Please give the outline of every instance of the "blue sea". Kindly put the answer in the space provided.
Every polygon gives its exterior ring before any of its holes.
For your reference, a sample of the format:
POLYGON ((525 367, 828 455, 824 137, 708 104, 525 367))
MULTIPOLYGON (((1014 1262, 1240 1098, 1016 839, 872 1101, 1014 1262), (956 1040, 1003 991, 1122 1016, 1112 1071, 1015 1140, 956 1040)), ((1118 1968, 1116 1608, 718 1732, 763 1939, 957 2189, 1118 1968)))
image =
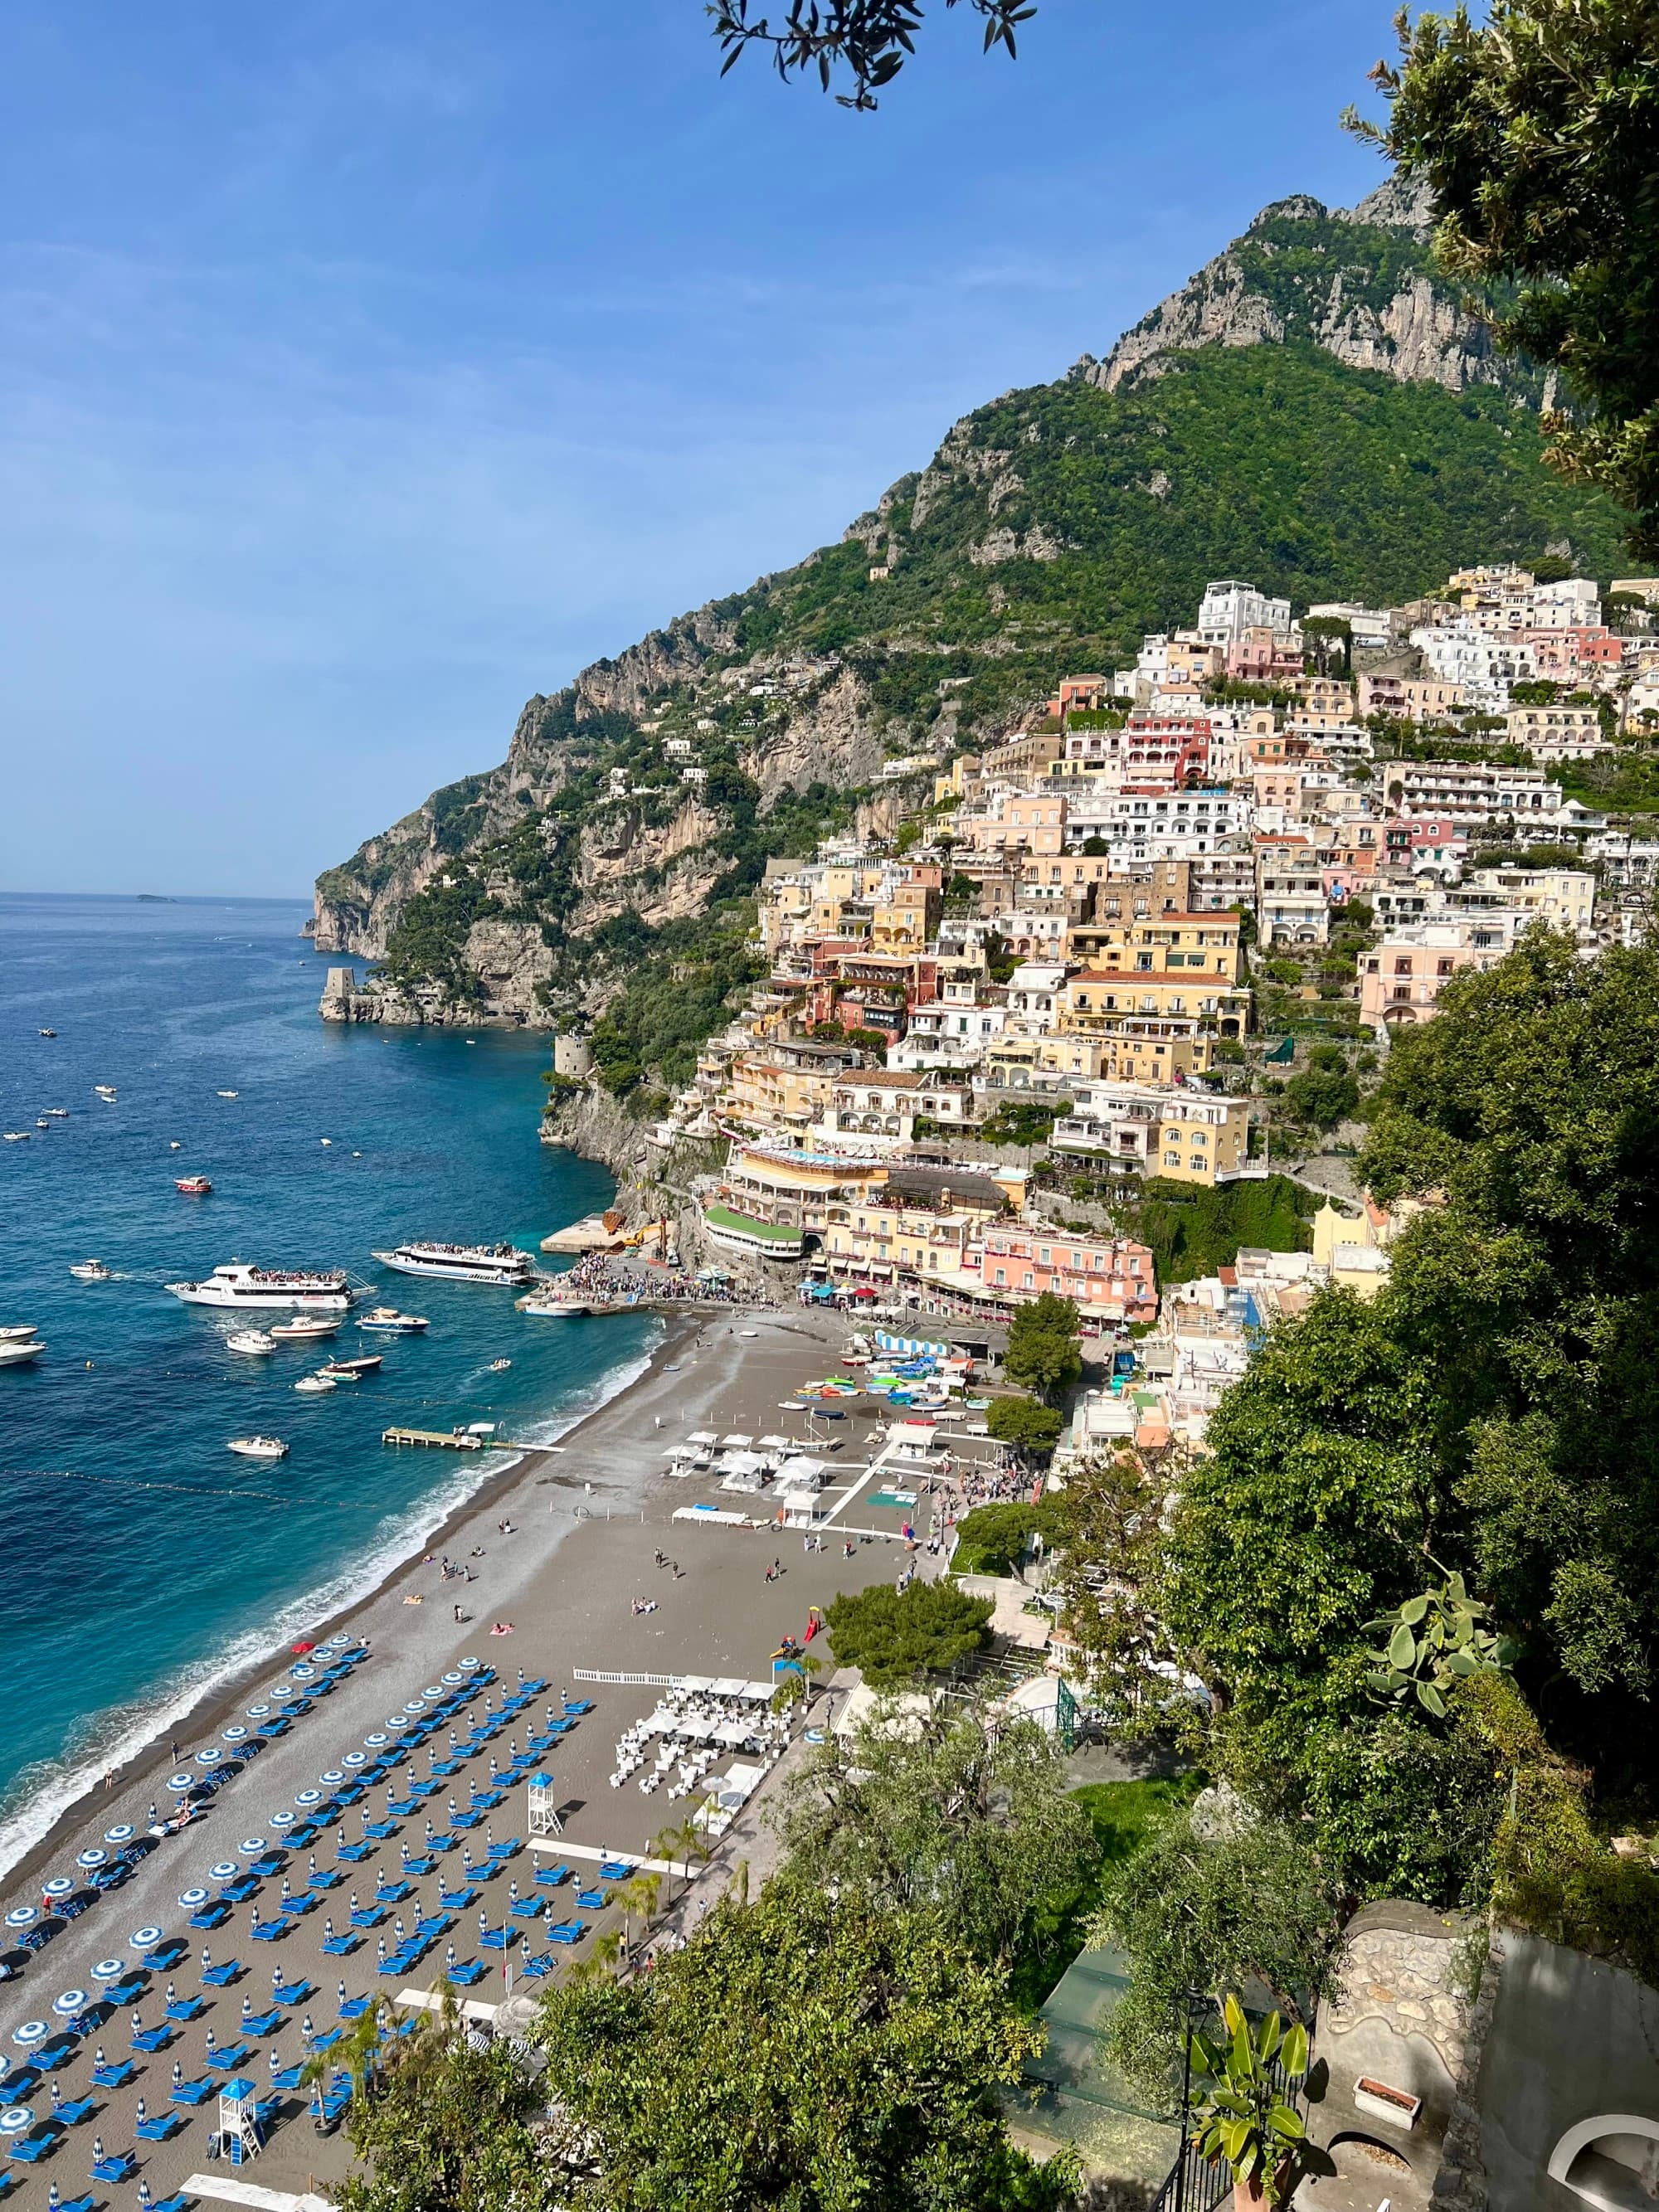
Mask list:
POLYGON ((0 1373, 0 1869, 16 1859, 122 1747, 168 1724, 202 1690, 372 1586, 503 1459, 383 1448, 383 1428, 494 1419, 507 1437, 549 1442, 643 1364, 659 1330, 648 1317, 541 1324, 516 1312, 511 1291, 432 1282, 380 1269, 370 1253, 411 1237, 537 1243, 550 1231, 609 1201, 605 1170, 537 1141, 546 1041, 525 1035, 343 1029, 317 1018, 325 962, 299 933, 307 909, 298 902, 0 896, 0 1130, 28 1129, 30 1142, 0 1145, 0 1324, 35 1323, 48 1348, 38 1362, 0 1373), (432 1324, 424 1337, 368 1336, 347 1320, 337 1339, 254 1360, 227 1352, 222 1336, 247 1318, 181 1304, 161 1288, 234 1257, 267 1266, 342 1267, 432 1324), (380 1376, 313 1397, 291 1387, 332 1350, 383 1352, 380 1376), (228 1454, 227 1439, 256 1431, 288 1440, 290 1456, 274 1466, 228 1454), (83 1286, 67 1270, 89 1256, 114 1269, 113 1281, 83 1286), (213 1180, 211 1196, 180 1196, 173 1178, 199 1170, 213 1180), (48 1106, 70 1109, 46 1131, 34 1125, 48 1106))

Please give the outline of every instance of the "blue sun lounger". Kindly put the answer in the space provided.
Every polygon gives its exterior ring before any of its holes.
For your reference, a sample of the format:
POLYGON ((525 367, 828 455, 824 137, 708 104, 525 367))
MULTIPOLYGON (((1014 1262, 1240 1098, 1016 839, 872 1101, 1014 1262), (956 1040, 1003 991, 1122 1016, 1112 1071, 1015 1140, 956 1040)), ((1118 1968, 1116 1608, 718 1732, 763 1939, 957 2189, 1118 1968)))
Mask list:
POLYGON ((232 1960, 219 1963, 204 1971, 202 1979, 205 1986, 221 1988, 228 1986, 240 1976, 243 1970, 239 1960, 232 1960))
POLYGON ((108 2155, 95 2163, 91 2171, 91 2178, 94 2182, 109 2185, 124 2183, 132 2179, 137 2171, 137 2160, 131 2152, 121 2152, 112 2156, 108 2155))
POLYGON ((92 2077, 94 2087, 107 2089, 123 2088, 135 2077, 137 2070, 129 2059, 94 2068, 92 2077))
POLYGON ((337 1934, 324 1940, 320 1948, 325 1955, 334 1957, 345 1957, 352 1955, 360 1946, 362 1939, 358 1936, 350 1932, 337 1934))
POLYGON ((343 1844, 338 1847, 337 1856, 353 1864, 361 1863, 374 1855, 374 1845, 367 1840, 351 1844, 343 1844))
POLYGON ((65 2131, 49 2122, 37 2132, 25 2136, 11 2143, 9 2155, 23 2164, 36 2164, 48 2156, 57 2148, 65 2131))
POLYGON ((229 1917, 231 1906, 222 1900, 216 1899, 191 1915, 188 1924, 194 1929, 216 1930, 229 1917))
POLYGON ((595 1889, 580 1890, 576 1891, 576 1901, 580 1906, 587 1911, 599 1911, 604 1909, 608 1900, 607 1893, 595 1889))
POLYGON ((206 2075, 182 2081, 170 2092, 169 2102, 198 2108, 216 2093, 215 2084, 206 2075))
POLYGON ((200 1997, 190 1996, 175 2000, 166 2006, 164 2016, 167 2021, 188 2023, 198 2017, 207 2009, 204 2002, 200 1997))
POLYGON ((473 1987, 483 1978, 487 1970, 482 1963, 477 1960, 469 1960, 447 1969, 448 1979, 464 1987, 473 1987))
POLYGON ((277 2033, 285 2023, 285 2014, 274 2007, 261 2014, 249 2015, 239 2023, 238 2033, 264 2041, 269 2039, 277 2033))
POLYGON ((550 1866, 544 1866, 538 1869, 535 1877, 537 1887, 547 1888, 556 1887, 571 1879, 572 1870, 567 1864, 562 1863, 550 1866))
POLYGON ((586 1932, 585 1923, 579 1921, 570 1921, 553 1924, 548 1930, 549 1941, 563 1945, 574 1945, 579 1942, 586 1932))

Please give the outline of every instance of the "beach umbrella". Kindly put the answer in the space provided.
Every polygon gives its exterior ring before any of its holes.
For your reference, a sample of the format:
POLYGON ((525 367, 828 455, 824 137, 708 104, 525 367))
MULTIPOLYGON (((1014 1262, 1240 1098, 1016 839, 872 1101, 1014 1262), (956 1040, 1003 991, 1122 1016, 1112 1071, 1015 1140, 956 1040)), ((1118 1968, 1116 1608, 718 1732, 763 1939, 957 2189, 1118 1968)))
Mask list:
POLYGON ((256 1720, 263 1721, 270 1717, 271 1708, 267 1703, 258 1703, 246 1709, 248 1717, 256 1720))
POLYGON ((284 1681, 273 1686, 267 1693, 269 1697, 274 1699, 286 1699, 296 1694, 291 1683, 284 1681))
POLYGON ((246 1741, 249 1731, 240 1724, 234 1724, 222 1731, 222 1741, 228 1743, 239 1744, 246 1741))
POLYGON ((85 2010, 91 2001, 88 1992, 82 1989, 76 1988, 64 1992, 53 2001, 53 2010, 63 2017, 72 2017, 85 2010))
POLYGON ((239 1847, 241 1853, 245 1857, 256 1858, 264 1852, 267 1847, 265 1838, 256 1837, 243 1839, 239 1847))
POLYGON ((53 1878, 42 1885, 42 1898, 57 1902, 72 1894, 75 1887, 73 1881, 65 1875, 53 1878))
POLYGON ((322 1791, 314 1788, 309 1788, 296 1793, 295 1802, 296 1805, 307 1808, 322 1802, 322 1791))
POLYGON ((443 1695, 440 1685, 428 1685, 422 1693, 427 1701, 438 1702, 443 1695))
POLYGON ((223 1860, 214 1864, 209 1870, 210 1878, 216 1882, 222 1883, 233 1881, 240 1871, 238 1863, 233 1860, 223 1860))
POLYGON ((131 1842, 136 1834, 133 1824, 119 1823, 106 1832, 104 1838, 106 1843, 121 1845, 131 1842))
POLYGON ((444 1684, 452 1687, 457 1686, 461 1684, 465 1678, 459 1670, 451 1670, 445 1673, 441 1678, 444 1684))
POLYGON ((281 1966, 277 1966, 272 1969, 271 1982, 273 1997, 278 1996, 284 1987, 283 1972, 281 1966))
POLYGON ((370 1750, 378 1750, 386 1746, 389 1740, 386 1735, 381 1732, 375 1732, 365 1735, 364 1743, 370 1750))
POLYGON ((208 1893, 204 1887, 193 1887, 180 1893, 177 1900, 180 1907, 188 1911, 195 1911, 207 1903, 208 1893))
POLYGON ((163 1931, 158 1925, 146 1925, 134 1931, 128 1940, 130 1948, 140 1951, 151 1951, 163 1941, 163 1931))
POLYGON ((25 2022, 13 2032, 12 2041, 21 2047, 30 2048, 44 2041, 51 2031, 46 2021, 36 2020, 25 2022))
POLYGON ((332 1787, 337 1787, 343 1783, 346 1778, 343 1771, 337 1769, 331 1769, 324 1772, 320 1778, 325 1784, 332 1787))
POLYGON ((426 1702, 424 1696, 416 1696, 406 1703, 402 1711, 405 1716, 418 1717, 423 1713, 426 1702))
POLYGON ((77 1854, 76 1864, 83 1869, 93 1869, 104 1866, 108 1861, 108 1854, 103 1849, 94 1847, 77 1854))
POLYGON ((284 1830, 295 1825, 297 1816, 291 1812, 283 1811, 270 1815, 268 1825, 279 1831, 284 1830))
POLYGON ((342 1755, 341 1764, 343 1768, 350 1770, 359 1769, 368 1763, 366 1753, 359 1751, 352 1751, 342 1755))
POLYGON ((472 1672, 479 1668, 480 1662, 477 1656, 466 1656, 461 1657, 458 1662, 459 1667, 465 1672, 472 1672))
POLYGON ((27 1928, 40 1917, 39 1908, 32 1906, 19 1906, 9 1911, 4 1916, 5 1924, 9 1927, 17 1929, 27 1928))
POLYGON ((205 1766, 213 1766, 218 1765, 225 1755, 222 1751, 216 1747, 208 1747, 196 1754, 197 1764, 205 1766))
POLYGON ((10 2136, 21 2136, 34 2125, 34 2114, 32 2108, 22 2106, 11 2106, 0 2112, 0 2133, 10 2136))
POLYGON ((308 1663, 300 1663, 289 1670, 293 1677, 297 1680, 310 1680, 315 1676, 317 1670, 313 1666, 308 1663))
POLYGON ((125 1978, 127 1969, 123 1961, 117 1956, 98 1960, 90 1970, 94 1978, 100 1982, 118 1982, 125 1978))
POLYGON ((196 1785, 197 1778, 189 1772, 180 1771, 169 1778, 166 1785, 169 1790, 178 1794, 187 1791, 196 1785))
POLYGON ((328 1645, 332 1648, 340 1648, 350 1644, 354 1639, 349 1632, 340 1631, 328 1639, 328 1645))
POLYGON ((396 1715, 389 1717, 386 1724, 386 1729, 395 1736, 401 1736, 407 1726, 407 1722, 403 1715, 396 1715))

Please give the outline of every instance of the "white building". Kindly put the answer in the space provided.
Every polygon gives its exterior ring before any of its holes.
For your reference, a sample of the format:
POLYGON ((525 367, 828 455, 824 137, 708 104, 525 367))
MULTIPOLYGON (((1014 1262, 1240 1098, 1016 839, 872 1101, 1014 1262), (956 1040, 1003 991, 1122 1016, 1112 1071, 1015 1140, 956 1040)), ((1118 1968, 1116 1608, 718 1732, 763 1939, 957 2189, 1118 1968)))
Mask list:
POLYGON ((1247 629, 1267 629, 1276 636, 1288 635, 1291 629, 1289 599, 1269 599, 1249 583, 1224 579, 1207 585, 1195 626, 1199 641, 1224 648, 1237 641, 1247 629))

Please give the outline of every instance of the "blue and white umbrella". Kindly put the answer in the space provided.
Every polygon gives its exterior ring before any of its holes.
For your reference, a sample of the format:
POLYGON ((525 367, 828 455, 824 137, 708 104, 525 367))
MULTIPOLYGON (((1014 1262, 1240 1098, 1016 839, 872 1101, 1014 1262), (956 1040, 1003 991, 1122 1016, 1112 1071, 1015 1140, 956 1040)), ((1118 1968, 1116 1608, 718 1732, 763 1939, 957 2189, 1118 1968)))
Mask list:
POLYGON ((463 1671, 472 1672, 479 1668, 481 1662, 474 1656, 463 1656, 458 1662, 459 1666, 463 1671))
POLYGON ((301 1662, 289 1670, 294 1680, 307 1680, 314 1677, 317 1669, 308 1662, 301 1662))
POLYGON ((320 1778, 321 1782, 331 1787, 337 1787, 345 1781, 345 1774, 342 1770, 331 1769, 325 1771, 320 1778))
POLYGON ((270 1718, 271 1709, 268 1704, 260 1703, 251 1706, 246 1710, 249 1717, 259 1721, 270 1718))
POLYGON ((410 1724, 407 1718, 402 1714, 390 1717, 386 1724, 386 1729, 394 1735, 401 1735, 410 1724))
POLYGON ((100 1848, 94 1847, 82 1851, 76 1856, 76 1865, 89 1870, 102 1867, 108 1863, 108 1853, 100 1848))
POLYGON ((51 2032, 46 2021, 36 2020, 25 2022, 13 2032, 11 2041, 21 2047, 30 2048, 44 2041, 51 2032))
POLYGON ((343 1755, 341 1762, 343 1767, 352 1770, 358 1769, 368 1764, 367 1753, 358 1751, 352 1751, 343 1755))
POLYGON ((106 1843, 121 1845, 132 1841, 136 1831, 132 1824, 119 1823, 106 1832, 104 1839, 106 1843))
POLYGON ((269 1816, 269 1825, 280 1832, 295 1825, 297 1816, 291 1812, 281 1811, 269 1816))
POLYGON ((76 1885, 70 1877, 58 1876, 52 1879, 42 1885, 42 1896, 52 1900, 59 1900, 72 1894, 76 1885))
POLYGON ((84 2011, 91 2001, 89 1993, 83 1989, 75 1988, 62 1993, 53 2002, 53 2010, 64 2017, 72 2017, 84 2011))
POLYGON ((196 1754, 197 1764, 205 1766, 211 1766, 218 1765, 225 1755, 222 1751, 216 1747, 209 1747, 196 1754))
POLYGON ((308 1808, 322 1802, 322 1791, 313 1787, 296 1792, 295 1802, 299 1807, 308 1808))
POLYGON ((198 1778, 187 1771, 180 1771, 170 1777, 166 1785, 170 1791, 180 1794, 186 1792, 196 1786, 198 1778))
POLYGON ((128 1968, 118 1956, 98 1960, 90 1970, 93 1977, 96 1981, 112 1983, 125 1979, 128 1968))
POLYGON ((34 2124, 34 2113, 32 2108, 23 2106, 11 2106, 0 2112, 0 2133, 9 2136, 20 2136, 28 2131, 34 2124))
POLYGON ((381 1732, 375 1732, 367 1735, 364 1740, 365 1745, 371 1749, 377 1750, 384 1747, 388 1741, 386 1735, 381 1732))
POLYGON ((178 1902, 179 1906, 188 1911, 195 1911, 207 1903, 208 1896, 207 1889, 198 1887, 193 1887, 179 1894, 178 1902))
POLYGON ((292 1697, 296 1694, 292 1683, 284 1681, 273 1686, 267 1694, 273 1699, 285 1699, 292 1697))
POLYGON ((239 1847, 243 1856, 249 1858, 257 1858, 264 1852, 267 1847, 266 1839, 256 1836, 243 1839, 239 1847))
POLYGON ((4 1917, 5 1925, 10 1928, 21 1929, 29 1927, 40 1917, 39 1908, 32 1906, 20 1906, 9 1911, 4 1917))
POLYGON ((407 1702, 402 1711, 404 1715, 418 1718, 424 1712, 426 1701, 423 1697, 417 1697, 407 1702))
POLYGON ((423 1694, 427 1701, 434 1702, 441 1698, 442 1690, 439 1685, 427 1686, 423 1694))
POLYGON ((451 1670, 445 1673, 441 1678, 444 1684, 452 1687, 459 1686, 465 1679, 459 1670, 451 1670))
POLYGON ((222 1731, 222 1741, 233 1745, 240 1743, 246 1741, 249 1732, 246 1729, 240 1724, 234 1724, 222 1731))
POLYGON ((152 1950, 163 1940, 163 1931, 158 1925, 146 1925, 135 1931, 129 1938, 129 1948, 142 1952, 152 1950))
POLYGON ((354 1640, 350 1632, 341 1631, 337 1632, 328 1639, 329 1648, 343 1648, 350 1644, 354 1640))
POLYGON ((225 1860, 216 1863, 209 1870, 210 1879, 216 1882, 223 1883, 234 1880, 240 1871, 238 1862, 232 1860, 225 1860))

